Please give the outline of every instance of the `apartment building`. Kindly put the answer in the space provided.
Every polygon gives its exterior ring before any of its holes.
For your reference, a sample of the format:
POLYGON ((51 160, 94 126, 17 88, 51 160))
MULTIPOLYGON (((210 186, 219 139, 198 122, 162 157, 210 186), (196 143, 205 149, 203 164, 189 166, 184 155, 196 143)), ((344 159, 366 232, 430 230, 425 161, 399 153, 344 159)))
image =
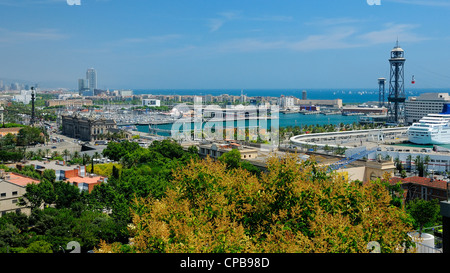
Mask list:
POLYGON ((26 185, 33 183, 39 183, 39 180, 30 178, 23 175, 18 174, 10 172, 5 172, 2 170, 0 170, 0 216, 4 215, 11 212, 21 212, 30 215, 31 209, 27 207, 18 206, 18 202, 19 198, 23 196, 26 192, 26 185))

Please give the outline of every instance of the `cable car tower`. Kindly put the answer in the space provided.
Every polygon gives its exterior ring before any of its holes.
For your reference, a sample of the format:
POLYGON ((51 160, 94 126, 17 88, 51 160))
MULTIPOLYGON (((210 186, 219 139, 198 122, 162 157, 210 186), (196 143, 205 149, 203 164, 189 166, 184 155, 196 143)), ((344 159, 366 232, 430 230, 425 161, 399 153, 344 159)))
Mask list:
POLYGON ((379 107, 383 107, 385 103, 385 87, 386 79, 384 78, 378 78, 379 92, 379 107))
POLYGON ((406 59, 404 57, 404 50, 398 46, 398 39, 396 45, 391 51, 391 58, 389 59, 390 67, 389 96, 388 94, 388 117, 387 119, 388 123, 394 124, 401 125, 405 123, 405 103, 406 97, 404 89, 404 64, 406 59))

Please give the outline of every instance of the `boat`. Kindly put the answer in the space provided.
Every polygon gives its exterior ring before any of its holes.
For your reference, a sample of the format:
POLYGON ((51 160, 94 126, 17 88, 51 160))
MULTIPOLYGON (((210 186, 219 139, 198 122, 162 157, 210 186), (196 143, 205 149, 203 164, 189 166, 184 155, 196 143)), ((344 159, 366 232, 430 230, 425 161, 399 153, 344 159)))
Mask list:
POLYGON ((438 114, 429 114, 410 126, 407 131, 408 139, 411 142, 415 144, 450 144, 450 104, 444 104, 442 113, 438 114))

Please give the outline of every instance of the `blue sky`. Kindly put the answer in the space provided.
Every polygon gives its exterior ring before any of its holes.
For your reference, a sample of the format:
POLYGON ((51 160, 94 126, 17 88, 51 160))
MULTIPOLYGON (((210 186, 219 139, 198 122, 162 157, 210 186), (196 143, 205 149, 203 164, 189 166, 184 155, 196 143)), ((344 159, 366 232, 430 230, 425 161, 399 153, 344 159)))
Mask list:
POLYGON ((137 0, 81 0, 81 5, 69 6, 65 0, 0 0, 0 78, 27 80, 40 83, 42 87, 76 88, 78 78, 84 77, 86 69, 92 67, 97 70, 99 88, 120 89, 227 89, 284 88, 289 89, 324 88, 377 88, 377 77, 389 77, 389 54, 398 38, 407 60, 405 66, 406 88, 446 88, 450 86, 450 2, 445 0, 381 0, 381 5, 368 5, 366 0, 137 0), (417 83, 413 87, 409 82, 413 74, 417 83))

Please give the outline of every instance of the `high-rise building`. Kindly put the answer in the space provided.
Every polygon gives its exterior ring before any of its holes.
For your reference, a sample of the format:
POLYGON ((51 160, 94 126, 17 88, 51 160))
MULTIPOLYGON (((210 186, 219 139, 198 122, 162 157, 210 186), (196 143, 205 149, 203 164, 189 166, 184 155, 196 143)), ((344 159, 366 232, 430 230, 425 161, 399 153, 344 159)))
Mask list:
POLYGON ((420 119, 429 114, 438 114, 442 112, 444 104, 450 103, 450 95, 447 93, 423 93, 418 96, 408 97, 405 103, 405 108, 406 122, 409 124, 420 121, 420 119))
POLYGON ((85 79, 78 79, 78 90, 80 95, 82 95, 83 92, 88 88, 87 85, 87 80, 85 79))
POLYGON ((94 95, 94 90, 97 89, 97 74, 95 69, 93 68, 89 68, 86 73, 87 85, 88 88, 90 92, 94 95))

